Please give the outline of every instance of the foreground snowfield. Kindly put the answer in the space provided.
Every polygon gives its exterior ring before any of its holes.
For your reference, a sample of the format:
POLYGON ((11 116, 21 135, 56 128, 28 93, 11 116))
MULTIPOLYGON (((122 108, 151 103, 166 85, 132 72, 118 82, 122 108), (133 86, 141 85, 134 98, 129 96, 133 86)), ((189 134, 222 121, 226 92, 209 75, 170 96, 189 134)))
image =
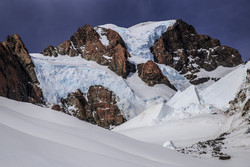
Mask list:
POLYGON ((2 134, 0 140, 0 166, 24 166, 29 167, 34 166, 38 167, 51 166, 55 167, 78 166, 100 166, 139 167, 161 167, 188 166, 192 167, 197 166, 205 166, 209 167, 214 166, 249 166, 249 159, 245 159, 238 157, 228 161, 222 161, 211 159, 207 160, 194 158, 153 144, 144 143, 110 131, 94 126, 62 113, 53 111, 49 109, 22 102, 18 102, 0 97, 0 130, 2 134))

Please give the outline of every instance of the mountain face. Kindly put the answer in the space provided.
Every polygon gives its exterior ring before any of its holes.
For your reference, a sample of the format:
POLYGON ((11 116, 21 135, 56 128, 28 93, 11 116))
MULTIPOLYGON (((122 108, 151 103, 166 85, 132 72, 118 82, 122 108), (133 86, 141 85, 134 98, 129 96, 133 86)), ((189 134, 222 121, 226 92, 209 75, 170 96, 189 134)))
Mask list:
POLYGON ((31 103, 40 104, 44 103, 43 98, 42 90, 37 86, 38 82, 34 69, 35 68, 30 56, 24 44, 19 36, 16 34, 12 36, 8 36, 6 40, 2 44, 0 41, 0 74, 1 78, 0 87, 0 95, 6 97, 20 101, 31 102, 31 103))
POLYGON ((250 134, 250 95, 250 62, 242 63, 241 57, 237 50, 220 44, 219 40, 203 35, 198 34, 193 27, 181 20, 169 20, 169 21, 141 23, 131 27, 125 28, 110 24, 93 27, 86 25, 78 29, 71 37, 56 47, 49 45, 40 53, 29 54, 19 35, 8 36, 6 40, 0 43, 0 95, 15 100, 37 104, 43 107, 17 102, 4 98, 0 98, 0 127, 4 135, 0 139, 1 148, 0 153, 6 157, 13 154, 15 158, 0 160, 0 165, 9 166, 18 162, 32 163, 27 166, 34 166, 38 157, 41 166, 53 164, 71 166, 76 164, 81 167, 84 162, 93 166, 102 165, 99 160, 105 160, 105 165, 140 166, 183 166, 184 161, 190 166, 198 166, 202 164, 206 166, 249 166, 250 134), (75 162, 75 157, 69 156, 74 154, 80 157, 80 161, 75 162), (226 163, 210 159, 231 160, 226 163), (186 154, 201 158, 197 159, 182 154, 186 154), (170 149, 183 153, 181 154, 166 149, 170 149), (102 127, 91 126, 89 123, 102 127), (81 122, 72 117, 78 118, 81 122), (113 130, 108 131, 102 128, 113 130))
MULTIPOLYGON (((59 111, 65 112, 67 114, 72 115, 78 118, 87 122, 89 122, 108 129, 113 128, 110 126, 117 126, 123 123, 125 120, 121 114, 121 113, 117 105, 116 97, 113 92, 106 89, 103 86, 97 85, 93 86, 90 86, 90 87, 87 94, 87 101, 83 94, 80 90, 77 90, 76 92, 68 94, 67 98, 63 99, 64 98, 61 99, 62 107, 60 106, 57 107, 59 111)), ((54 109, 56 109, 56 106, 54 106, 54 109)))
POLYGON ((170 20, 159 22, 148 22, 139 24, 128 28, 124 28, 109 24, 93 27, 86 25, 80 28, 73 34, 69 40, 66 40, 56 47, 49 45, 39 54, 29 54, 26 48, 18 35, 9 37, 2 43, 1 55, 11 55, 12 60, 10 64, 14 64, 15 68, 15 72, 16 77, 6 78, 8 71, 3 65, 2 73, 5 77, 7 81, 2 82, 2 96, 24 101, 43 104, 43 97, 47 105, 56 110, 72 115, 80 119, 103 127, 108 128, 122 124, 125 120, 129 120, 153 105, 168 102, 177 91, 183 91, 191 85, 197 85, 204 89, 237 67, 234 67, 242 63, 241 57, 237 50, 226 46, 221 46, 219 40, 210 38, 209 36, 197 34, 194 28, 181 20, 170 20), (15 86, 9 85, 11 78, 15 78, 15 86), (15 90, 16 93, 11 92, 8 90, 15 90))
POLYGON ((241 114, 242 117, 245 117, 248 122, 249 125, 250 121, 249 117, 250 111, 250 100, 249 96, 250 84, 250 69, 248 69, 246 73, 247 73, 245 82, 241 84, 239 91, 237 93, 235 98, 229 103, 230 105, 228 110, 227 111, 230 115, 237 114, 237 113, 241 114))
POLYGON ((101 65, 105 65, 107 66, 118 75, 124 78, 128 76, 130 72, 135 72, 135 68, 133 64, 132 64, 127 60, 130 55, 127 50, 124 42, 118 33, 110 29, 102 28, 98 28, 93 29, 90 25, 85 25, 72 35, 70 39, 65 41, 61 44, 55 48, 50 45, 43 50, 42 53, 47 56, 55 56, 55 58, 58 54, 65 55, 74 56, 78 56, 78 54, 82 54, 80 55, 87 60, 91 60, 96 62, 101 65))
POLYGON ((176 23, 165 32, 162 35, 154 44, 150 49, 154 57, 154 61, 161 64, 165 64, 170 66, 174 68, 186 77, 192 84, 197 85, 206 82, 211 79, 217 79, 219 78, 198 77, 195 73, 199 73, 201 69, 208 71, 214 71, 218 66, 229 67, 233 67, 238 65, 242 63, 241 56, 238 51, 230 47, 221 45, 219 40, 212 38, 206 35, 202 35, 198 34, 192 26, 188 24, 181 20, 177 20, 176 23))
POLYGON ((150 60, 145 63, 139 64, 137 66, 138 71, 138 75, 147 85, 152 86, 156 85, 157 84, 164 84, 168 86, 174 90, 177 90, 170 82, 162 73, 160 69, 157 65, 157 64, 150 60))

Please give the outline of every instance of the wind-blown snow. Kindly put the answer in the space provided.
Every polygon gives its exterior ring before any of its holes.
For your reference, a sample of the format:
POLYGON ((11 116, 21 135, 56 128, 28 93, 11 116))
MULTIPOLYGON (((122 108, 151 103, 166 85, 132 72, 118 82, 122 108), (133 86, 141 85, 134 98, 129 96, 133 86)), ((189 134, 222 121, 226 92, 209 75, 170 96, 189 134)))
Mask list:
POLYGON ((173 26, 176 21, 177 20, 168 20, 170 21, 152 22, 147 22, 138 24, 129 28, 125 28, 121 27, 111 24, 107 24, 99 26, 100 27, 108 28, 113 30, 117 32, 122 38, 126 44, 128 50, 131 56, 137 56, 148 59, 153 60, 153 56, 150 51, 150 47, 153 46, 154 42, 161 37, 161 35, 169 28, 167 27, 173 26))

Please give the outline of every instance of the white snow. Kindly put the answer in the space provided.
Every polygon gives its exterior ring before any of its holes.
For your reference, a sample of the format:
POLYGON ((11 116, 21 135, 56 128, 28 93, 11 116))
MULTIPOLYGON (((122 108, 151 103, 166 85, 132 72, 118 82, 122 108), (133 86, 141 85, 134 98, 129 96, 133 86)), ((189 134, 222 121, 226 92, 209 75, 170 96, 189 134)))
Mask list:
POLYGON ((177 21, 175 20, 167 20, 169 21, 153 22, 147 22, 136 25, 129 28, 125 28, 121 27, 111 24, 100 25, 99 27, 102 27, 111 29, 117 32, 122 38, 126 44, 129 52, 132 57, 137 56, 148 59, 153 60, 153 56, 149 50, 151 46, 153 46, 154 42, 161 37, 162 34, 171 26, 177 21))
POLYGON ((0 97, 0 129, 1 133, 0 144, 0 166, 7 167, 23 166, 30 167, 62 167, 71 166, 78 167, 86 166, 95 167, 99 166, 140 167, 181 167, 188 166, 197 167, 201 165, 205 167, 216 166, 241 166, 247 166, 250 160, 237 158, 226 163, 221 161, 209 159, 210 160, 198 159, 152 144, 144 143, 110 131, 94 126, 62 113, 53 111, 49 109, 39 107, 31 104, 15 101, 0 97))
POLYGON ((98 27, 96 27, 94 28, 97 33, 98 33, 100 37, 100 41, 101 41, 103 45, 107 47, 109 44, 109 40, 108 40, 106 32, 103 31, 102 28, 98 27))
POLYGON ((236 95, 241 84, 245 81, 246 77, 246 73, 247 69, 250 69, 250 62, 248 62, 248 63, 239 67, 221 79, 202 91, 201 92, 200 94, 202 99, 203 99, 203 103, 210 104, 211 104, 218 108, 222 110, 227 110, 229 106, 229 101, 233 100, 236 95))
POLYGON ((173 142, 174 141, 169 140, 171 141, 166 141, 163 145, 163 147, 173 150, 177 149, 176 148, 173 142))
MULTIPOLYGON (((215 70, 211 71, 207 71, 203 69, 200 69, 200 72, 194 74, 197 75, 197 78, 209 77, 210 78, 216 78, 216 79, 224 77, 225 75, 242 66, 243 65, 239 65, 235 67, 228 67, 218 66, 215 70)), ((216 82, 212 80, 208 80, 210 81, 204 83, 197 86, 199 88, 197 89, 203 90, 214 83, 216 82)))
POLYGON ((200 98, 196 88, 194 85, 191 85, 190 87, 183 91, 184 92, 179 91, 168 101, 167 105, 171 106, 172 107, 177 109, 179 108, 183 108, 188 107, 192 104, 200 105, 200 98))
POLYGON ((243 161, 250 161, 249 157, 250 155, 250 134, 245 134, 250 125, 242 124, 241 112, 234 116, 229 116, 225 115, 223 109, 227 106, 229 101, 233 99, 238 91, 240 86, 245 82, 246 74, 246 70, 250 68, 250 62, 241 66, 204 90, 200 92, 193 85, 182 91, 179 90, 170 100, 164 103, 153 106, 149 108, 136 117, 113 129, 113 131, 117 132, 141 141, 156 144, 164 147, 175 148, 168 144, 172 141, 176 147, 182 147, 189 146, 200 141, 204 141, 214 139, 221 135, 222 133, 231 131, 231 133, 224 142, 227 149, 223 149, 224 152, 232 156, 232 160, 238 162, 237 166, 241 166, 243 161))
POLYGON ((175 144, 175 146, 186 146, 197 142, 215 138, 226 131, 230 129, 230 122, 224 114, 219 114, 213 115, 206 113, 195 116, 177 120, 169 120, 159 123, 155 122, 154 124, 146 124, 148 120, 149 123, 152 119, 150 121, 150 115, 152 116, 153 113, 159 113, 159 110, 161 110, 160 105, 159 108, 155 108, 151 107, 151 110, 147 110, 147 113, 143 112, 142 114, 115 128, 112 130, 136 139, 142 141, 155 144, 162 146, 165 141, 172 140, 175 144), (144 113, 144 117, 141 116, 144 113), (137 119, 139 121, 133 121, 137 119))
POLYGON ((158 64, 158 65, 161 70, 163 74, 164 75, 166 76, 172 85, 174 85, 177 90, 181 90, 182 91, 189 87, 191 85, 189 81, 186 78, 179 74, 179 72, 173 68, 172 67, 161 64, 158 64))

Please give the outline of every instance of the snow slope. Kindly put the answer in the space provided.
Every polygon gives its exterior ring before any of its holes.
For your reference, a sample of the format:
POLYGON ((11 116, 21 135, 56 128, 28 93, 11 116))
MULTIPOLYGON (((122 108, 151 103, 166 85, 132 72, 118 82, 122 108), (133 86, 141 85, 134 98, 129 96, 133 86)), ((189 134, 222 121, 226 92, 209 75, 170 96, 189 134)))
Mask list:
MULTIPOLYGON (((245 82, 246 74, 246 70, 250 68, 250 62, 241 66, 204 90, 200 92, 192 85, 183 91, 179 91, 165 103, 156 105, 149 108, 136 117, 115 128, 112 130, 138 140, 163 146, 164 147, 169 146, 172 150, 174 147, 168 145, 171 143, 178 147, 183 147, 190 146, 198 142, 215 139, 225 132, 230 132, 224 141, 226 149, 222 150, 226 153, 232 156, 233 160, 237 159, 240 161, 250 161, 249 157, 250 155, 250 134, 246 134, 247 129, 249 128, 248 125, 241 123, 244 121, 240 113, 232 116, 226 115, 222 109, 226 108, 230 100, 233 100, 241 85, 245 82)), ((239 163, 237 166, 242 164, 239 163)))
POLYGON ((224 162, 216 160, 208 160, 196 159, 174 151, 152 144, 144 143, 110 131, 94 126, 62 113, 53 111, 49 109, 22 102, 18 102, 0 97, 0 130, 2 133, 0 140, 0 166, 5 166, 12 167, 16 166, 37 167, 62 167, 70 166, 79 167, 86 166, 93 167, 97 166, 142 167, 182 167, 186 167, 205 166, 203 167, 218 166, 246 166, 246 161, 241 161, 239 164, 237 159, 228 162, 224 162))
MULTIPOLYGON (((200 92, 194 85, 190 86, 183 91, 178 91, 171 97, 169 101, 158 104, 149 108, 136 117, 114 129, 117 131, 135 128, 147 127, 155 125, 160 126, 163 124, 169 124, 169 122, 174 121, 186 119, 194 117, 198 117, 204 115, 210 115, 216 113, 222 113, 226 110, 229 105, 229 101, 233 100, 238 92, 241 85, 245 82, 247 69, 250 69, 250 61, 246 64, 241 66, 204 90, 200 92)), ((219 131, 222 133, 224 131, 219 131)))
POLYGON ((229 106, 229 101, 233 100, 235 97, 238 90, 243 82, 245 81, 246 77, 246 73, 247 69, 250 69, 250 62, 248 62, 248 63, 239 67, 216 82, 202 91, 200 93, 201 98, 203 99, 203 103, 210 104, 211 104, 218 108, 222 110, 227 110, 229 106))

